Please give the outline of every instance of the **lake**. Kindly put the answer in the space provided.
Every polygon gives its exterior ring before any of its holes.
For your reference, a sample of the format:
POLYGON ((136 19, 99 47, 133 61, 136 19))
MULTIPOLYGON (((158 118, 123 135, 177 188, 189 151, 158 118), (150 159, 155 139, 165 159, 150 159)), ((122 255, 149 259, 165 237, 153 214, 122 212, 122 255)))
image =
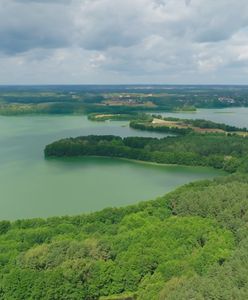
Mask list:
POLYGON ((171 117, 175 117, 189 119, 204 119, 209 120, 220 123, 224 123, 242 128, 244 127, 248 128, 248 108, 244 108, 240 107, 242 108, 234 108, 212 109, 199 109, 195 112, 188 112, 162 113, 158 113, 164 116, 171 117))
POLYGON ((0 219, 8 219, 12 220, 22 218, 44 217, 77 214, 99 210, 106 207, 113 206, 117 207, 132 204, 142 200, 148 200, 164 194, 178 186, 192 181, 224 174, 222 172, 207 168, 171 166, 161 166, 127 161, 123 160, 103 158, 92 158, 49 160, 44 159, 43 150, 46 144, 64 137, 94 134, 113 134, 123 136, 152 136, 161 137, 165 135, 148 132, 137 131, 128 127, 128 122, 107 122, 101 123, 88 121, 85 116, 38 116, 0 117, 0 189, 1 193, 0 202, 0 219))

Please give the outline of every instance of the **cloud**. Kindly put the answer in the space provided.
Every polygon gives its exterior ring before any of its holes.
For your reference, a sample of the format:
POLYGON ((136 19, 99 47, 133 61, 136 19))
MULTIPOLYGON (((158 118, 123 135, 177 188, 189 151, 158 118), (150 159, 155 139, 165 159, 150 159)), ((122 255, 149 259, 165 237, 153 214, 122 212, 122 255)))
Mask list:
MULTIPOLYGON (((243 74, 247 74, 248 24, 248 6, 245 0, 130 0, 0 0, 0 69, 7 68, 12 72, 16 73, 15 81, 23 80, 44 83, 44 81, 79 82, 123 81, 150 82, 192 82, 217 80, 221 82, 245 80, 243 74), (40 71, 40 75, 31 76, 35 69, 40 71)), ((12 77, 0 73, 0 82, 11 81, 12 77)))
POLYGON ((55 2, 47 4, 38 3, 38 1, 22 1, 2 0, 0 3, 0 51, 11 54, 27 51, 34 48, 56 48, 69 46, 71 42, 71 38, 67 31, 73 31, 73 27, 71 23, 71 19, 72 17, 70 9, 64 14, 66 7, 61 5, 57 5, 55 2))
POLYGON ((31 3, 50 4, 59 4, 57 5, 71 4, 73 0, 15 0, 13 1, 18 2, 22 4, 31 3))

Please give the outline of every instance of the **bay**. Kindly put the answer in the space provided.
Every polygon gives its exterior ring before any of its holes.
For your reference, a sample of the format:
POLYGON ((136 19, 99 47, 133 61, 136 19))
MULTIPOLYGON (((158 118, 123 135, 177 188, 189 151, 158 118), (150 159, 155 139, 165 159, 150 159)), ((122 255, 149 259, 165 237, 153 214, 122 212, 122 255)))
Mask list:
POLYGON ((145 136, 164 137, 160 134, 134 130, 128 127, 128 122, 91 122, 84 116, 60 116, 48 115, 46 116, 34 116, 0 117, 0 219, 14 219, 77 214, 99 210, 110 206, 118 207, 135 203, 139 201, 153 199, 170 191, 180 185, 196 180, 213 177, 222 174, 222 172, 207 168, 172 166, 162 166, 116 159, 86 157, 74 159, 46 160, 43 154, 44 146, 53 141, 64 137, 94 134, 111 134, 123 136, 145 136))

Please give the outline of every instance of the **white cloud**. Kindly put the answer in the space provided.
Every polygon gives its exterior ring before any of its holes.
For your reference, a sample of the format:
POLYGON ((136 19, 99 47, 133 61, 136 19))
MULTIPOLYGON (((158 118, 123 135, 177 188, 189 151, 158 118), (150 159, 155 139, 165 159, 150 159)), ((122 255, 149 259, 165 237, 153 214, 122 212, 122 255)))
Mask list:
POLYGON ((57 82, 66 83, 136 82, 183 83, 221 83, 246 83, 248 60, 248 5, 246 0, 121 0, 22 0, 0 0, 0 83, 53 83, 57 82))

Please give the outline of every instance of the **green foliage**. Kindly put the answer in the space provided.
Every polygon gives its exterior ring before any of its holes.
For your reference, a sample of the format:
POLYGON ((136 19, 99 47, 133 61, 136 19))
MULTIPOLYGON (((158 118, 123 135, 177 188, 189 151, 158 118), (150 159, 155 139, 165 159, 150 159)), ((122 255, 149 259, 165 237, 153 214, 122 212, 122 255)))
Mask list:
MULTIPOLYGON (((47 219, 19 220, 11 223, 7 221, 0 221, 0 299, 7 300, 31 299, 88 300, 100 299, 105 300, 139 300, 222 299, 248 299, 248 191, 248 179, 246 175, 233 175, 211 181, 205 181, 189 184, 159 199, 123 208, 110 208, 88 215, 57 217, 47 219)), ((47 146, 45 150, 46 156, 64 156, 101 155, 113 157, 123 157, 161 163, 210 166, 232 173, 238 171, 248 173, 248 139, 234 135, 230 136, 215 134, 199 135, 177 129, 170 132, 184 135, 165 139, 143 138, 123 138, 112 136, 94 136, 65 139, 47 146)), ((17 106, 18 98, 15 94, 4 96, 0 109, 0 113, 7 114, 40 113, 71 113, 87 111, 99 111, 124 114, 120 118, 126 118, 134 111, 142 108, 101 106, 105 96, 96 93, 71 95, 67 93, 63 94, 52 93, 40 96, 23 94, 17 106)), ((176 91, 183 97, 183 101, 173 94, 154 94, 151 99, 159 108, 171 110, 183 103, 184 107, 208 105, 222 107, 230 105, 218 99, 220 92, 217 88, 208 103, 209 92, 200 91, 195 98, 196 92, 176 91)), ((203 120, 190 121, 189 124, 201 128, 217 128, 215 123, 203 120)), ((218 124, 218 128, 229 131, 237 131, 234 127, 218 124)), ((240 105, 244 104, 243 98, 235 93, 235 101, 240 105)), ((140 94, 136 94, 137 99, 145 97, 140 94)), ((132 124, 142 124, 139 119, 132 124)))
POLYGON ((182 122, 183 122, 192 126, 204 129, 221 129, 228 132, 239 131, 247 131, 247 129, 243 128, 242 129, 237 127, 228 125, 223 123, 217 123, 212 121, 201 119, 197 119, 193 120, 189 119, 177 119, 179 120, 182 122))
POLYGON ((176 277, 168 281, 160 293, 159 299, 163 300, 190 299, 222 299, 226 300, 237 299, 248 299, 248 259, 247 255, 248 251, 247 218, 248 212, 248 208, 247 204, 248 200, 248 180, 247 176, 236 175, 223 178, 217 179, 212 182, 207 181, 199 183, 194 183, 181 188, 167 196, 168 205, 172 209, 172 213, 178 216, 183 216, 192 215, 215 219, 223 228, 227 228, 233 232, 236 239, 236 248, 232 255, 225 260, 213 265, 203 276, 195 275, 191 277, 176 277))
POLYGON ((0 221, 0 235, 3 234, 7 233, 7 232, 9 229, 11 225, 9 221, 0 221))
MULTIPOLYGON (((0 260, 2 266, 0 270, 0 293, 1 299, 97 299, 140 299, 165 299, 184 299, 182 293, 196 295, 203 290, 209 293, 214 293, 199 285, 207 283, 208 289, 213 285, 210 274, 219 273, 220 278, 229 273, 222 270, 232 262, 234 257, 244 259, 247 235, 246 230, 248 207, 244 205, 247 200, 248 180, 246 176, 236 175, 213 180, 190 184, 154 201, 143 202, 137 205, 117 209, 113 208, 82 216, 27 220, 20 220, 9 224, 8 230, 0 236, 0 260)), ((231 284, 234 288, 236 283, 244 284, 247 275, 237 273, 240 264, 236 258, 233 263, 233 274, 237 277, 231 284)), ((245 267, 241 266, 243 272, 245 267)))
POLYGON ((192 132, 197 129, 198 131, 202 129, 203 130, 219 130, 228 133, 243 132, 247 132, 247 128, 241 128, 243 129, 237 127, 211 121, 202 119, 181 119, 173 117, 169 117, 165 118, 159 115, 151 115, 155 118, 170 122, 176 122, 176 124, 172 125, 164 123, 158 124, 153 124, 152 122, 153 118, 149 120, 143 119, 138 119, 130 121, 130 127, 141 130, 159 132, 172 133, 182 135, 188 134, 192 132))
POLYGON ((64 156, 74 156, 93 155, 100 156, 119 157, 168 164, 175 164, 197 166, 207 166, 222 169, 228 172, 233 173, 237 171, 244 172, 248 172, 248 161, 247 157, 248 149, 248 138, 235 135, 228 136, 223 134, 190 134, 185 136, 171 137, 160 139, 155 138, 133 137, 122 138, 115 136, 92 136, 63 139, 46 146, 45 153, 45 157, 55 156, 59 157, 64 156))
POLYGON ((155 126, 150 122, 145 121, 145 122, 142 120, 134 120, 130 122, 130 127, 136 129, 140 130, 158 132, 165 133, 169 133, 181 135, 184 135, 192 132, 192 129, 190 128, 181 128, 166 126, 155 126))
POLYGON ((88 115, 88 119, 92 121, 105 121, 110 120, 114 121, 133 120, 149 120, 151 117, 147 114, 135 113, 123 114, 125 113, 115 114, 117 113, 111 114, 92 113, 88 115))
POLYGON ((19 104, 1 104, 0 107, 0 115, 4 115, 8 116, 15 115, 39 114, 80 114, 84 113, 85 110, 83 105, 79 103, 47 103, 35 104, 31 103, 25 104, 21 104, 17 103, 19 104))
POLYGON ((159 199, 123 208, 111 208, 88 215, 43 219, 21 220, 10 223, 5 221, 1 223, 4 230, 0 236, 0 299, 100 299, 132 300, 179 299, 246 299, 248 295, 248 256, 247 216, 248 212, 248 177, 244 175, 232 175, 211 181, 207 180, 186 185, 159 199))
POLYGON ((183 187, 168 195, 168 204, 173 214, 186 216, 187 215, 191 215, 200 216, 206 218, 214 218, 223 226, 234 232, 238 238, 238 233, 241 234, 240 229, 245 225, 248 220, 248 184, 247 177, 243 175, 226 177, 225 179, 217 179, 212 183, 208 185, 206 184, 193 183, 190 185, 190 189, 187 187, 183 187))

